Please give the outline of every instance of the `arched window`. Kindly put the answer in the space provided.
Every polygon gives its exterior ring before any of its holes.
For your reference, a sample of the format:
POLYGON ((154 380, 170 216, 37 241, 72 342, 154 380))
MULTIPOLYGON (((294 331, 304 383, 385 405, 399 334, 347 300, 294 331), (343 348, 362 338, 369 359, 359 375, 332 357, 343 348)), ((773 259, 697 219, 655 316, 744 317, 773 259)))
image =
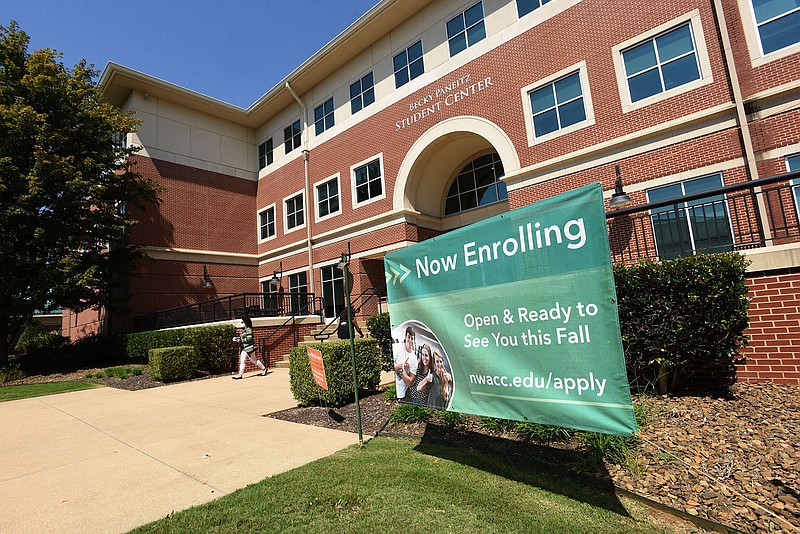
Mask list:
POLYGON ((504 175, 503 166, 498 153, 492 153, 477 158, 463 168, 453 181, 446 198, 445 207, 445 215, 450 215, 501 201, 507 199, 506 184, 499 179, 504 175))

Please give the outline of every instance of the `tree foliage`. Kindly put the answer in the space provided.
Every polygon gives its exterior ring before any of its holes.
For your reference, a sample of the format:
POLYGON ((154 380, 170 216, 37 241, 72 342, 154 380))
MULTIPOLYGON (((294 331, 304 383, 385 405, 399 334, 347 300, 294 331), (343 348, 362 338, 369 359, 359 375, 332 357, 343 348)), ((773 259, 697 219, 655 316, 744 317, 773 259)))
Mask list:
POLYGON ((63 65, 60 54, 48 48, 28 53, 29 38, 13 20, 8 27, 0 26, 0 367, 7 363, 9 340, 35 311, 56 307, 66 307, 81 311, 95 305, 111 305, 115 280, 129 268, 137 252, 123 243, 126 229, 136 222, 127 215, 128 204, 141 207, 157 200, 158 190, 154 183, 137 175, 129 166, 129 156, 138 150, 121 141, 137 126, 136 118, 104 101, 101 90, 93 80, 98 74, 83 60, 70 69, 63 65))

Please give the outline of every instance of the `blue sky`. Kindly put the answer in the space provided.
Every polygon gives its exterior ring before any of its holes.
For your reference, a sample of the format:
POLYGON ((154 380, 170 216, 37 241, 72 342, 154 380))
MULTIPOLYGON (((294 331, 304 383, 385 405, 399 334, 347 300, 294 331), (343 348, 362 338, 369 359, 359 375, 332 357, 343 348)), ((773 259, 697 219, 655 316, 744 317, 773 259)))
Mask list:
POLYGON ((0 25, 7 26, 14 19, 30 37, 29 51, 41 48, 51 48, 63 53, 63 61, 69 68, 83 57, 100 72, 111 61, 241 107, 247 107, 377 3, 377 0, 144 0, 121 2, 117 0, 0 0, 0 25))

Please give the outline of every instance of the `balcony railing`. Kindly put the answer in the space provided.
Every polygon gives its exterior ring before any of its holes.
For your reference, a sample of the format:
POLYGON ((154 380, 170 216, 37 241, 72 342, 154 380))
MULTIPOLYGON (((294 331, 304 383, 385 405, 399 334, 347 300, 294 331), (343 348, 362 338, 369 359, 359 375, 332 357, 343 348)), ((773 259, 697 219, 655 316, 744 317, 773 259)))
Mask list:
POLYGON ((800 197, 800 184, 793 184, 792 180, 800 180, 800 170, 788 173, 727 186, 657 202, 606 212, 612 261, 616 263, 634 262, 640 259, 667 259, 695 254, 749 249, 800 242, 800 226, 798 222, 798 201, 800 197))
POLYGON ((160 311, 155 313, 134 318, 134 331, 144 331, 238 319, 246 316, 252 318, 321 314, 323 307, 322 299, 315 297, 313 293, 304 293, 289 292, 285 293, 243 293, 160 311))

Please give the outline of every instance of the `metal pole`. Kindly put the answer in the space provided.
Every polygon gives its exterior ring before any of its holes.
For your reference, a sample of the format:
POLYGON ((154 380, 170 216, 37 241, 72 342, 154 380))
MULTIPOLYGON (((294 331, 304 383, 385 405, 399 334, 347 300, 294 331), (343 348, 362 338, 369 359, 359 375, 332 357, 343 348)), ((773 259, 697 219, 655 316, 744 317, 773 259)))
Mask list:
POLYGON ((357 370, 355 357, 354 334, 353 327, 352 306, 350 298, 349 271, 349 259, 344 265, 344 273, 345 289, 347 301, 347 309, 350 349, 353 376, 358 436, 359 446, 363 446, 362 424, 358 391, 357 370))

